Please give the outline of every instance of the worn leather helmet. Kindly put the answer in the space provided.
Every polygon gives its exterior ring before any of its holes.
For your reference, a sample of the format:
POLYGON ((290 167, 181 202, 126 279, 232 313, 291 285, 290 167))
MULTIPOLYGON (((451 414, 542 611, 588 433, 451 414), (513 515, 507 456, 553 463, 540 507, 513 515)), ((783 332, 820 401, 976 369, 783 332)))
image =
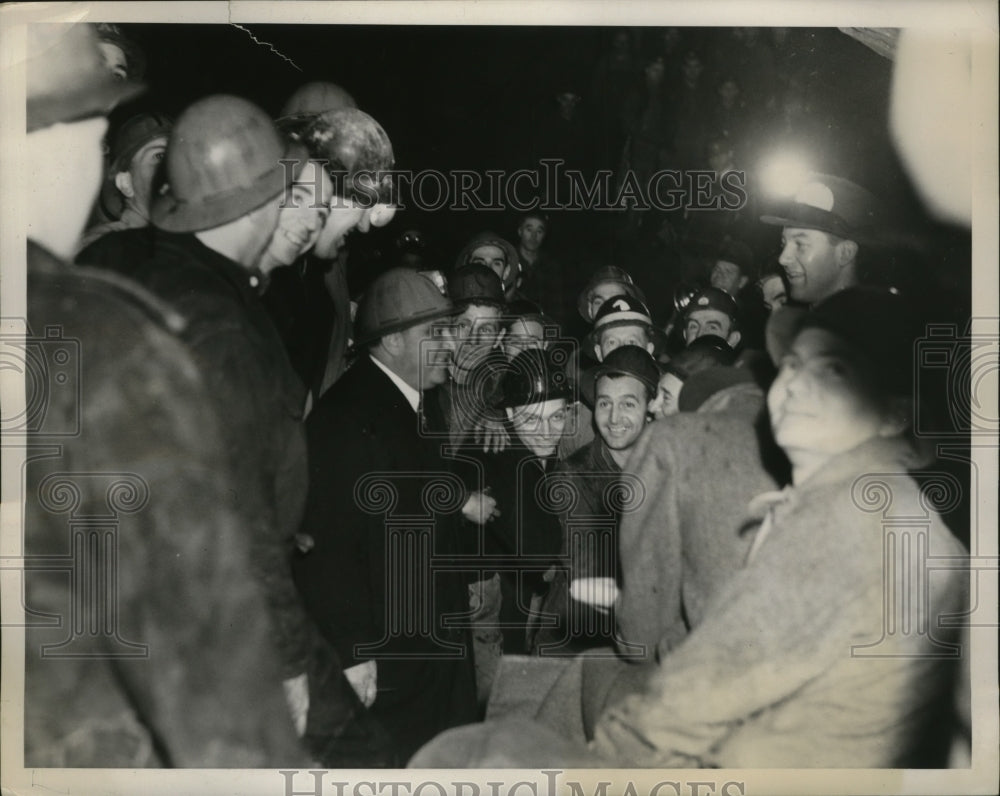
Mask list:
POLYGON ((229 95, 214 95, 195 102, 182 113, 174 126, 166 152, 166 191, 154 199, 151 211, 153 225, 172 232, 193 232, 217 227, 232 221, 277 197, 290 185, 309 157, 300 144, 282 138, 265 112, 247 100, 229 95))
POLYGON ((31 132, 61 122, 68 122, 107 114, 115 104, 128 99, 144 90, 144 85, 116 80, 104 65, 93 26, 81 23, 36 23, 27 25, 27 56, 26 67, 27 131, 31 132))
POLYGON ((401 331, 425 322, 452 315, 454 310, 451 300, 443 295, 431 280, 413 269, 394 268, 378 276, 367 289, 360 303, 355 324, 354 344, 360 346, 374 341, 388 334, 401 331))
POLYGON ((279 121, 286 119, 317 115, 326 111, 337 110, 343 108, 356 108, 357 104, 353 97, 343 88, 331 82, 316 81, 307 83, 300 87, 291 95, 282 108, 279 117, 279 121))

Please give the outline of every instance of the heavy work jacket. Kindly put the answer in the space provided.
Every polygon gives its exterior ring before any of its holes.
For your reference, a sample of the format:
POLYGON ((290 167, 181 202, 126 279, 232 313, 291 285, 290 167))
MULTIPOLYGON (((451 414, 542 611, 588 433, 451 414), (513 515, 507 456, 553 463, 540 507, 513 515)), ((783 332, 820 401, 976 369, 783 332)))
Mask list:
POLYGON ((194 234, 175 234, 149 227, 107 234, 88 246, 76 257, 78 262, 100 266, 128 276, 174 308, 186 320, 181 339, 187 344, 205 382, 219 421, 227 456, 235 472, 231 501, 242 517, 254 543, 254 573, 264 582, 286 678, 303 673, 310 658, 310 629, 291 580, 288 561, 304 504, 306 487, 305 438, 302 422, 306 390, 292 369, 282 343, 257 294, 258 276, 204 245, 194 234))
POLYGON ((395 738, 402 760, 442 729, 476 719, 476 701, 468 631, 445 620, 468 612, 466 582, 446 567, 454 559, 459 513, 467 497, 461 481, 449 472, 440 457, 436 441, 420 432, 419 418, 395 384, 368 356, 362 356, 318 403, 307 423, 310 487, 302 530, 314 542, 312 550, 295 558, 293 567, 296 583, 311 615, 337 652, 345 668, 370 660, 376 661, 378 693, 371 711, 395 738))

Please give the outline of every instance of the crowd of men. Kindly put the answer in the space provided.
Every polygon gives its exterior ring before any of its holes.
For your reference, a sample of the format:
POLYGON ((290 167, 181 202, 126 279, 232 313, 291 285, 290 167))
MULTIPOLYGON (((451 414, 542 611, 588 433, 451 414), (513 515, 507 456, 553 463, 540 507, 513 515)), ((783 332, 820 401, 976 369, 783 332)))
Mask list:
MULTIPOLYGON (((248 99, 227 95, 201 97, 172 120, 157 112, 131 117, 108 135, 108 155, 100 158, 108 108, 141 90, 122 30, 78 25, 31 26, 27 86, 28 149, 78 158, 57 180, 37 179, 29 205, 29 324, 36 337, 53 326, 81 343, 79 396, 52 392, 46 424, 80 415, 76 436, 40 426, 27 476, 26 554, 65 556, 67 507, 52 479, 74 482, 74 516, 99 517, 106 501, 117 510, 118 626, 75 640, 85 654, 60 658, 58 628, 29 625, 26 670, 26 765, 35 766, 379 767, 492 765, 719 766, 943 766, 968 730, 953 660, 928 654, 953 642, 948 628, 884 638, 885 655, 853 655, 852 647, 879 644, 884 597, 882 520, 851 501, 852 481, 864 472, 902 473, 893 500, 922 508, 934 554, 965 556, 957 536, 920 498, 905 469, 927 463, 909 439, 912 346, 921 320, 898 290, 863 285, 858 256, 879 217, 876 196, 839 175, 809 174, 786 204, 755 222, 781 232, 781 255, 763 268, 748 243, 720 226, 697 283, 672 295, 653 294, 616 264, 604 264, 570 296, 544 244, 552 219, 526 212, 509 239, 490 230, 475 235, 449 264, 427 260, 418 230, 401 230, 396 261, 352 296, 346 273, 346 236, 392 223, 394 150, 386 131, 345 89, 325 81, 303 84, 274 119, 248 99), (93 475, 136 474, 143 499, 124 499, 93 475), (573 338, 559 321, 574 307, 586 334, 573 338)), ((64 613, 73 600, 62 579, 45 570, 27 579, 28 610, 64 613)), ((933 581, 926 594, 929 616, 962 610, 963 578, 953 572, 933 581)), ((676 152, 704 141, 677 116, 676 152)), ((736 79, 727 75, 719 92, 734 114, 736 79)), ((630 138, 632 160, 642 159, 644 127, 630 138)), ((663 76, 660 56, 645 70, 652 85, 663 76)), ((39 168, 66 168, 57 158, 38 157, 39 168)), ((912 576, 924 563, 906 559, 897 564, 912 576)), ((678 54, 686 75, 701 71, 678 54)))

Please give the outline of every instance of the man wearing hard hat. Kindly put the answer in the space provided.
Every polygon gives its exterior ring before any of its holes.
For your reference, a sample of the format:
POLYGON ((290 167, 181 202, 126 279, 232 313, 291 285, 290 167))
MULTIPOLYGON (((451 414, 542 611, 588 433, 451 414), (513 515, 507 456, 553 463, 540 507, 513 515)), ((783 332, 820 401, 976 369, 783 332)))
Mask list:
POLYGON ((308 83, 290 99, 276 125, 291 140, 304 144, 312 161, 299 180, 298 190, 314 186, 316 201, 306 198, 296 202, 300 207, 283 207, 278 226, 261 261, 273 270, 263 301, 287 348, 292 364, 316 400, 341 376, 346 367, 346 356, 351 330, 351 305, 344 253, 346 237, 353 232, 363 233, 389 223, 395 214, 389 172, 394 166, 394 152, 387 133, 373 117, 355 108, 347 93, 331 83, 308 83), (322 172, 309 174, 321 164, 322 172))
POLYGON ((443 624, 443 616, 468 612, 467 585, 459 573, 433 572, 433 556, 453 556, 458 550, 459 515, 480 523, 491 515, 495 502, 480 494, 470 496, 442 459, 435 440, 424 433, 421 413, 424 391, 447 381, 453 351, 449 328, 454 307, 430 279, 410 269, 392 269, 376 278, 360 302, 354 336, 360 351, 358 360, 318 403, 307 422, 310 488, 302 530, 310 548, 295 559, 292 570, 306 607, 338 654, 350 682, 372 715, 391 734, 397 765, 402 763, 421 745, 443 729, 478 718, 468 631, 443 624))
POLYGON ((29 622, 25 636, 24 763, 30 767, 269 767, 309 763, 285 704, 278 658, 261 583, 248 575, 251 543, 233 498, 246 499, 224 447, 218 418, 206 408, 213 398, 182 335, 188 325, 182 314, 127 278, 90 267, 72 267, 63 260, 73 253, 101 181, 101 140, 110 108, 142 88, 116 79, 105 69, 92 26, 33 22, 26 26, 27 153, 33 172, 25 205, 28 227, 28 352, 37 351, 50 366, 38 371, 25 359, 29 387, 27 424, 20 428, 5 425, 4 434, 24 434, 30 453, 24 472, 25 605, 28 610, 62 618, 57 624, 29 622), (39 556, 63 562, 45 572, 29 564, 39 556))
POLYGON ((253 544, 252 572, 265 587, 275 642, 283 658, 285 681, 297 696, 299 731, 306 731, 306 670, 312 658, 313 629, 299 602, 291 578, 289 561, 307 490, 303 421, 307 391, 288 361, 282 342, 258 296, 265 280, 257 264, 276 226, 280 205, 309 159, 303 145, 283 139, 265 112, 244 98, 216 94, 195 102, 178 117, 168 140, 165 164, 167 188, 152 201, 151 227, 108 233, 82 251, 77 260, 120 272, 146 287, 173 308, 185 321, 184 337, 211 391, 211 408, 221 424, 226 452, 238 480, 231 500, 240 510, 247 535, 253 544))

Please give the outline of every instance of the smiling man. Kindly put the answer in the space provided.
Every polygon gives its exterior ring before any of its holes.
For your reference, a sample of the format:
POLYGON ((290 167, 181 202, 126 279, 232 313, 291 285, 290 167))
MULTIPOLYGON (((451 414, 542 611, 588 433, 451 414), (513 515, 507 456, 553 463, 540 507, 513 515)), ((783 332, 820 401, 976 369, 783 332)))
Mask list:
POLYGON ((285 345, 294 368, 308 388, 314 402, 344 373, 351 328, 351 311, 344 246, 351 232, 366 233, 373 227, 385 226, 395 217, 389 173, 394 164, 394 150, 386 132, 374 118, 355 108, 341 105, 314 112, 310 108, 344 101, 344 90, 330 84, 306 84, 318 89, 298 92, 286 103, 285 114, 275 124, 287 137, 305 145, 311 159, 291 191, 265 257, 277 259, 263 301, 285 345))
POLYGON ((779 262, 787 277, 791 299, 808 304, 814 304, 838 291, 859 284, 857 259, 859 247, 858 239, 874 224, 877 200, 864 188, 843 178, 821 174, 811 174, 796 193, 790 205, 780 215, 768 215, 761 218, 762 223, 783 226, 782 249, 779 262))
POLYGON ((601 364, 584 374, 580 388, 594 407, 594 422, 599 436, 562 462, 553 476, 551 493, 568 487, 575 499, 571 509, 560 514, 562 529, 562 567, 557 572, 543 607, 544 612, 558 617, 558 625, 539 633, 538 643, 548 656, 557 648, 568 651, 612 643, 614 636, 614 616, 598 607, 600 592, 620 579, 617 534, 619 483, 623 467, 645 428, 656 398, 659 369, 651 354, 641 346, 627 345, 610 351, 601 364))

